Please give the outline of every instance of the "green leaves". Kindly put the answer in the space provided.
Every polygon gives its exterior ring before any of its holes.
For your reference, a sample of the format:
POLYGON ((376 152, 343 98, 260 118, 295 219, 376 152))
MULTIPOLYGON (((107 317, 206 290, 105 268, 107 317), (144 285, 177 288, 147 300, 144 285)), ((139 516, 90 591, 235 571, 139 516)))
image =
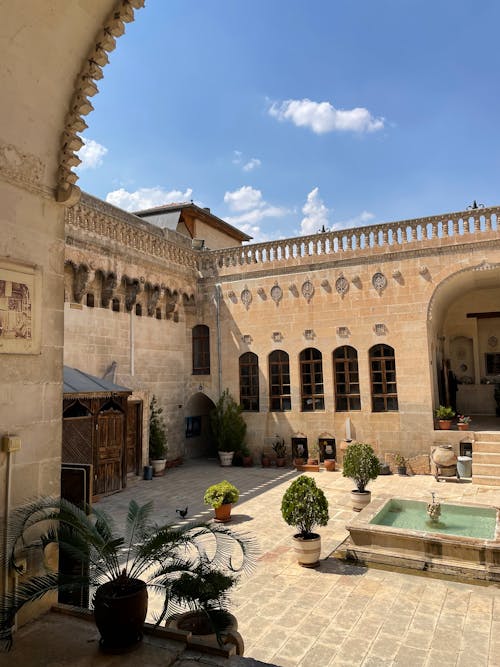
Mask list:
POLYGON ((238 451, 243 447, 247 426, 245 421, 241 415, 242 410, 240 406, 235 402, 228 389, 225 389, 217 402, 215 409, 210 414, 210 419, 213 434, 216 440, 218 449, 222 451, 238 451))
POLYGON ((374 452, 373 448, 368 443, 350 443, 345 452, 343 462, 343 476, 353 479, 359 491, 364 492, 366 486, 370 480, 375 480, 380 473, 381 467, 380 462, 374 452))
POLYGON ((316 525, 324 526, 327 525, 329 519, 328 508, 328 502, 323 491, 316 484, 313 478, 302 475, 292 482, 283 496, 281 507, 282 516, 286 523, 297 528, 301 535, 306 536, 311 534, 316 525))
POLYGON ((223 481, 209 487, 204 494, 204 503, 210 505, 214 508, 217 508, 224 504, 233 504, 237 502, 239 498, 239 490, 233 485, 224 479, 223 481))

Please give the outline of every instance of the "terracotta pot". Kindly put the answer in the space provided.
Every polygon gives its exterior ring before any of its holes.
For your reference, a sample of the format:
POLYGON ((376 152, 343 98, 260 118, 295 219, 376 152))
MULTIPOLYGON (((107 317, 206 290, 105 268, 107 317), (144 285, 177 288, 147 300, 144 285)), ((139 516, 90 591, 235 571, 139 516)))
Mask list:
POLYGON ((452 445, 444 445, 446 444, 437 446, 432 452, 431 459, 436 467, 436 473, 441 476, 446 477, 456 475, 457 456, 454 451, 452 445))
MULTIPOLYGON (((200 640, 205 644, 212 645, 217 648, 219 647, 217 637, 208 623, 205 615, 202 612, 193 611, 172 615, 165 624, 167 628, 191 632, 194 637, 200 640)), ((238 631, 238 623, 236 618, 232 614, 228 613, 229 626, 221 632, 223 644, 235 643, 237 655, 243 655, 244 651, 244 644, 243 639, 238 631)))
POLYGON ((127 579, 124 585, 118 585, 116 581, 108 582, 99 586, 96 590, 94 598, 94 619, 101 636, 100 646, 103 651, 113 653, 127 652, 142 640, 144 624, 147 612, 148 602, 148 594, 145 582, 138 579, 127 579))
POLYGON ((294 465, 296 466, 300 466, 304 465, 304 459, 302 458, 295 458, 294 461, 294 465))
POLYGON ((438 420, 440 430, 450 430, 451 428, 452 421, 450 420, 438 420))
POLYGON ((232 504, 224 504, 220 506, 215 508, 214 507, 215 516, 216 520, 220 522, 226 522, 230 521, 231 517, 231 510, 232 504))
POLYGON ((360 491, 356 489, 351 491, 351 499, 352 507, 354 511, 361 511, 364 507, 370 503, 371 499, 371 492, 369 491, 360 492, 360 491))
POLYGON ((458 423, 457 426, 459 431, 468 431, 469 429, 469 424, 467 423, 458 423))
POLYGON ((312 534, 312 537, 307 539, 303 538, 300 534, 295 534, 293 538, 294 551, 300 566, 309 568, 318 567, 321 550, 321 537, 317 534, 312 534))
POLYGON ((261 461, 262 468, 263 467, 270 467, 271 463, 271 459, 267 456, 262 456, 261 461))
POLYGON ((309 465, 318 465, 319 463, 318 459, 316 458, 308 458, 307 463, 309 465))
POLYGON ((398 475, 402 476, 406 476, 407 472, 407 470, 406 466, 397 466, 397 469, 398 475))
POLYGON ((276 458, 276 466, 279 467, 284 467, 286 463, 286 458, 278 457, 280 458, 276 458))
POLYGON ((250 456, 243 456, 243 466, 246 467, 252 467, 253 465, 253 458, 250 456))
POLYGON ((325 470, 330 471, 335 471, 336 466, 336 462, 335 459, 326 459, 325 458, 324 463, 325 470))

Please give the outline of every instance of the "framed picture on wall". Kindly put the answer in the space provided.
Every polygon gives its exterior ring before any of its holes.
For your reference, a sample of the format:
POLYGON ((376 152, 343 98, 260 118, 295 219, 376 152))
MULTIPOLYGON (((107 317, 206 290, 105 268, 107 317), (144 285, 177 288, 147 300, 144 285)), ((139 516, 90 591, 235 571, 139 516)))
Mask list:
POLYGON ((0 354, 39 354, 41 345, 41 271, 33 267, 11 262, 4 260, 0 260, 0 354))

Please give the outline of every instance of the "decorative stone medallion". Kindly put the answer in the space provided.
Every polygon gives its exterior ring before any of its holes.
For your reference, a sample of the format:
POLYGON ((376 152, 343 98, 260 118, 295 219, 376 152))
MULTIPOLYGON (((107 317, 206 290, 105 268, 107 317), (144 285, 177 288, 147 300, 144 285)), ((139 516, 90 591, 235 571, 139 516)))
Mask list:
POLYGON ((302 293, 302 294, 306 299, 309 303, 312 298, 314 294, 314 286, 310 280, 306 280, 303 284, 301 289, 302 293))
POLYGON ((387 284, 387 280, 384 274, 380 272, 378 272, 373 275, 372 280, 372 284, 376 291, 380 293, 381 292, 386 288, 387 284))
POLYGON ((277 284, 275 284, 271 289, 270 293, 273 300, 277 305, 281 300, 283 296, 283 292, 281 287, 277 284))
POLYGON ((347 279, 343 276, 340 276, 336 281, 335 285, 336 289, 337 292, 342 296, 343 296, 348 292, 349 288, 349 283, 347 279))
POLYGON ((498 338, 495 336, 490 336, 487 341, 489 346, 493 348, 494 348, 497 346, 498 342, 498 338))
POLYGON ((245 288, 241 293, 241 300, 245 307, 248 309, 252 301, 252 296, 251 291, 247 288, 245 288))

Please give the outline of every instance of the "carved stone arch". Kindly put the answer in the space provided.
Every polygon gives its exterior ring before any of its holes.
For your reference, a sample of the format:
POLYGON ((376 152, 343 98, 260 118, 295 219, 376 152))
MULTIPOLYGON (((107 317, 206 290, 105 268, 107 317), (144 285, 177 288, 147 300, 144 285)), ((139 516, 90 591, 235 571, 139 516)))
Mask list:
POLYGON ((127 276, 129 275, 124 274, 121 279, 121 283, 123 287, 125 295, 124 300, 125 308, 126 312, 130 312, 133 308, 136 303, 138 294, 141 292, 142 288, 141 282, 138 278, 134 278, 127 276))
POLYGON ((102 278, 101 291, 101 303, 102 307, 107 308, 109 307, 109 304, 113 296, 118 283, 116 273, 110 272, 101 271, 102 278))
POLYGON ((156 308, 161 296, 161 286, 157 283, 153 284, 149 282, 145 282, 145 289, 147 304, 147 314, 150 318, 156 315, 156 308))
POLYGON ((61 139, 57 177, 56 200, 71 206, 79 200, 81 192, 75 184, 79 177, 72 171, 81 161, 76 154, 83 145, 83 140, 77 135, 88 127, 83 118, 92 111, 93 107, 89 99, 99 92, 95 82, 103 77, 102 68, 109 62, 107 54, 115 49, 117 38, 125 32, 124 24, 134 20, 134 11, 143 7, 146 0, 118 0, 114 8, 104 22, 84 61, 82 68, 78 74, 66 117, 61 139))

